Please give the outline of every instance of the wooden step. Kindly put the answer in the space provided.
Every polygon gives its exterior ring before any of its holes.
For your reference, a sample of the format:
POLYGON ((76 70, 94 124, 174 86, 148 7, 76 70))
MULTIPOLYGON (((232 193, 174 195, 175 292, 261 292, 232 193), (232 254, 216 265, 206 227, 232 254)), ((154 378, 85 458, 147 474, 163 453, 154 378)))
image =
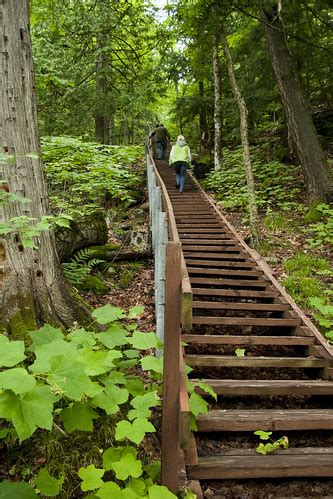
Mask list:
POLYGON ((200 252, 192 251, 187 248, 183 248, 183 252, 185 259, 192 258, 215 258, 217 262, 221 261, 223 263, 228 261, 231 265, 235 264, 239 264, 241 263, 247 266, 252 264, 253 266, 251 258, 246 261, 246 256, 243 254, 224 254, 219 252, 215 253, 200 252))
POLYGON ((198 240, 201 244, 202 242, 207 241, 211 244, 227 244, 227 243, 235 245, 239 243, 233 238, 223 233, 221 234, 217 233, 214 231, 209 233, 205 233, 201 234, 197 232, 193 233, 186 231, 178 231, 181 241, 192 240, 189 242, 198 240))
POLYGON ((177 225, 178 233, 181 234, 192 234, 196 237, 202 236, 203 234, 212 235, 220 234, 225 235, 227 234, 227 231, 223 229, 218 226, 212 227, 207 227, 208 223, 204 228, 201 226, 197 228, 191 228, 185 227, 181 225, 177 225))
POLYGON ((209 278, 191 277, 190 280, 191 284, 200 284, 220 286, 242 287, 257 288, 265 288, 268 286, 268 282, 264 280, 243 280, 237 279, 209 278))
MULTIPOLYGON (((224 246, 221 243, 219 246, 213 245, 206 245, 200 241, 200 244, 194 244, 191 242, 181 241, 182 243, 183 251, 186 252, 193 251, 197 251, 201 252, 207 250, 207 252, 216 251, 221 254, 226 253, 244 255, 241 246, 224 246)), ((230 257, 234 257, 231 254, 230 257)))
POLYGON ((214 234, 210 239, 209 235, 205 235, 201 238, 196 236, 195 234, 192 238, 190 234, 183 235, 185 236, 180 235, 180 240, 183 245, 192 245, 194 244, 206 246, 207 245, 217 245, 221 246, 221 250, 225 252, 225 247, 235 248, 239 249, 243 249, 241 245, 237 244, 234 240, 227 239, 222 237, 218 238, 214 234))
POLYGON ((255 452, 255 449, 250 449, 225 451, 221 454, 199 458, 198 464, 192 464, 187 466, 187 475, 189 480, 226 479, 274 478, 315 477, 333 477, 333 448, 294 448, 283 450, 277 450, 272 454, 264 456, 255 452))
POLYGON ((193 267, 189 266, 187 267, 189 275, 200 275, 233 276, 249 278, 249 280, 254 280, 258 277, 262 277, 265 275, 261 272, 255 271, 244 269, 246 270, 228 269, 223 269, 205 268, 193 267))
MULTIPOLYGON (((333 381, 319 380, 292 380, 288 379, 276 380, 256 380, 210 379, 204 379, 203 381, 212 387, 217 394, 228 397, 251 396, 279 396, 283 395, 287 396, 309 396, 313 395, 320 396, 333 396, 333 381)), ((206 394, 197 385, 195 390, 202 395, 206 394)), ((196 379, 190 380, 196 385, 196 379)))
POLYGON ((199 265, 205 267, 220 268, 245 269, 249 268, 250 269, 255 270, 256 268, 254 264, 250 262, 229 261, 219 260, 201 260, 191 256, 191 258, 185 256, 185 261, 188 268, 191 266, 197 266, 199 265))
POLYGON ((276 298, 279 294, 277 290, 260 290, 262 291, 256 290, 240 290, 220 289, 202 288, 198 288, 192 287, 193 296, 219 296, 226 297, 245 298, 252 299, 256 298, 259 299, 276 298))
POLYGON ((198 415, 196 419, 197 425, 197 431, 211 432, 212 431, 224 431, 228 432, 243 431, 255 431, 259 429, 266 431, 276 431, 281 430, 285 431, 302 430, 329 430, 333 429, 333 409, 303 409, 279 410, 275 409, 247 410, 226 410, 212 410, 207 414, 198 415))
POLYGON ((194 324, 224 325, 248 326, 271 327, 295 327, 301 324, 301 319, 297 318, 297 319, 270 318, 263 318, 255 317, 257 318, 239 317, 222 317, 200 316, 193 316, 192 321, 193 325, 194 324))
POLYGON ((194 355, 186 354, 184 357, 184 361, 187 365, 192 366, 227 367, 263 368, 261 367, 274 368, 289 368, 293 369, 306 368, 321 368, 333 366, 333 358, 329 359, 309 357, 266 357, 262 356, 258 357, 254 356, 243 356, 243 357, 223 355, 194 355))
POLYGON ((268 304, 248 302, 226 302, 220 301, 216 302, 206 301, 199 301, 193 300, 192 305, 193 309, 205 309, 228 310, 239 310, 262 311, 283 311, 288 310, 291 308, 289 304, 281 303, 270 303, 268 304))
POLYGON ((240 346, 263 345, 288 346, 307 346, 314 345, 317 340, 313 337, 291 336, 251 336, 229 335, 199 335, 183 334, 181 337, 182 341, 189 345, 196 344, 200 344, 202 345, 207 344, 230 345, 240 346))

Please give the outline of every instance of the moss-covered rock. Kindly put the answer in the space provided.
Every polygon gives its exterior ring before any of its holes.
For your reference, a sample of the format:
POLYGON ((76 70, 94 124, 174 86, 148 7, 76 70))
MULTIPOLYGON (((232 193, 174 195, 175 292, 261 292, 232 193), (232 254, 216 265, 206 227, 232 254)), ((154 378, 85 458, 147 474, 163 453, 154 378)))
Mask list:
POLYGON ((101 279, 96 276, 89 275, 87 276, 86 276, 82 282, 78 287, 80 290, 88 292, 92 292, 103 295, 104 294, 108 293, 109 289, 108 285, 104 283, 101 279))

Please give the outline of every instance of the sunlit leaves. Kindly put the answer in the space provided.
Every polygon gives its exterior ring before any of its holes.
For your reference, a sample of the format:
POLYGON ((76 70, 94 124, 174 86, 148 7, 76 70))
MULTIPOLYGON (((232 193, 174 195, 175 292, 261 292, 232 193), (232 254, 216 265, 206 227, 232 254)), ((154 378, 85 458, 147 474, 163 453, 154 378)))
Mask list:
POLYGON ((51 476, 47 470, 48 469, 42 468, 35 479, 35 484, 41 494, 48 497, 52 497, 56 496, 60 493, 61 487, 64 481, 63 477, 57 479, 51 476))
POLYGON ((88 466, 80 468, 78 474, 82 481, 81 486, 81 490, 85 492, 85 491, 94 490, 102 486, 103 482, 102 478, 106 470, 97 468, 92 464, 88 466))
POLYGON ((94 310, 91 315, 95 318, 98 323, 103 325, 117 320, 125 317, 125 314, 123 310, 117 307, 114 307, 109 304, 94 310))
POLYGON ((7 337, 2 334, 0 336, 0 349, 1 353, 0 360, 0 367, 12 367, 20 362, 25 359, 24 348, 24 341, 9 341, 7 337))
POLYGON ((132 423, 124 420, 117 423, 116 428, 115 436, 116 440, 121 441, 128 439, 138 444, 143 440, 146 433, 151 432, 155 432, 154 426, 146 419, 141 418, 137 418, 132 423))
POLYGON ((86 404, 76 402, 68 408, 63 409, 60 413, 60 419, 63 421, 65 429, 69 434, 76 430, 87 431, 93 431, 93 420, 99 418, 98 414, 93 408, 86 404))

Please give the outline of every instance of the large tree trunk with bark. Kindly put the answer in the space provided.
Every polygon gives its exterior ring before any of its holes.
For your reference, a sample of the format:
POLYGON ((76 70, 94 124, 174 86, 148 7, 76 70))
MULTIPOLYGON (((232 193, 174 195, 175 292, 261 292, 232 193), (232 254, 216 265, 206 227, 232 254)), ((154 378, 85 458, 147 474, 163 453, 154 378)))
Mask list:
POLYGON ((219 39, 216 31, 212 36, 213 48, 213 67, 214 89, 214 166, 215 170, 219 170, 222 165, 222 119, 221 96, 221 87, 220 66, 218 50, 219 39))
POLYGON ((235 77, 234 66, 231 53, 223 27, 221 28, 221 38, 227 63, 228 70, 232 91, 234 95, 239 109, 240 119, 240 130, 243 154, 243 160, 247 183, 248 196, 249 204, 250 226, 252 243, 255 247, 258 243, 258 215, 253 174, 251 162, 248 135, 248 111, 244 100, 241 94, 235 77))
POLYGON ((198 87, 200 100, 199 119, 200 139, 200 155, 202 156, 206 155, 209 151, 209 136, 207 126, 206 112, 205 101, 204 82, 201 78, 198 83, 198 87))
POLYGON ((289 129, 296 153, 303 168, 309 192, 312 198, 328 202, 333 201, 333 176, 329 169, 327 162, 311 117, 309 106, 303 94, 298 76, 295 69, 292 57, 287 45, 286 36, 279 18, 279 14, 275 8, 269 11, 263 10, 261 15, 269 47, 270 56, 281 94, 288 122, 289 129))
MULTIPOLYGON (((1 55, 2 79, 1 110, 2 108, 1 146, 4 157, 4 179, 9 193, 30 199, 30 203, 6 202, 3 209, 4 221, 9 222, 12 217, 26 216, 40 220, 47 212, 47 195, 39 144, 32 63, 28 0, 11 0, 0 3, 2 51, 1 55)), ((0 305, 0 323, 15 337, 23 336, 25 332, 46 321, 66 327, 71 326, 74 321, 85 321, 90 317, 86 307, 71 296, 56 253, 54 235, 51 231, 45 231, 35 238, 36 249, 27 248, 23 246, 20 233, 16 231, 8 234, 0 240, 2 273, 0 305)))

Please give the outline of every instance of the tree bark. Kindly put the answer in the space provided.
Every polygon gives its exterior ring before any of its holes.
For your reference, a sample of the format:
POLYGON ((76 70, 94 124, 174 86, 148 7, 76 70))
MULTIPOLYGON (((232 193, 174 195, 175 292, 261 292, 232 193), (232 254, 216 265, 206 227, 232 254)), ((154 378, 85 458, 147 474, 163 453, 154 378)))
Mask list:
POLYGON ((271 60, 281 94, 288 122, 288 126, 296 152, 303 169, 309 193, 312 198, 330 203, 333 199, 333 176, 329 169, 327 162, 311 117, 309 105, 303 94, 301 86, 293 61, 292 56, 287 45, 286 36, 279 18, 279 14, 275 8, 269 11, 262 10, 261 15, 268 43, 271 60))
POLYGON ((199 119, 200 139, 200 155, 206 155, 209 151, 209 145, 207 125, 206 112, 204 97, 204 83, 201 78, 198 82, 198 86, 200 101, 199 119))
POLYGON ((243 153, 243 161, 247 182, 249 214, 250 216, 250 226, 252 243, 255 247, 258 243, 258 212, 256 202, 255 188, 252 168, 250 154, 248 135, 248 112, 246 104, 241 94, 235 77, 234 66, 231 53, 223 27, 221 28, 221 38, 227 63, 228 72, 230 80, 232 91, 235 97, 239 109, 240 119, 240 130, 243 153))
MULTIPOLYGON (((3 42, 1 54, 2 83, 1 106, 2 110, 1 137, 1 145, 4 156, 4 178, 8 183, 8 192, 30 199, 30 203, 8 202, 4 204, 3 217, 5 222, 10 222, 11 217, 26 216, 40 220, 47 212, 48 203, 46 186, 41 158, 37 125, 37 119, 29 25, 29 13, 28 0, 13 0, 0 3, 1 35, 3 42)), ((46 321, 63 326, 68 327, 75 321, 83 322, 88 319, 89 314, 85 306, 71 296, 56 253, 54 235, 52 231, 44 231, 36 240, 37 249, 24 248, 19 233, 11 233, 0 240, 1 263, 3 268, 0 302, 0 322, 13 336, 22 337, 25 331, 33 328, 46 321)))
POLYGON ((212 36, 213 48, 213 68, 214 90, 214 167, 216 171, 220 169, 222 165, 222 120, 221 97, 221 88, 220 65, 218 51, 218 43, 219 39, 216 30, 212 36))

